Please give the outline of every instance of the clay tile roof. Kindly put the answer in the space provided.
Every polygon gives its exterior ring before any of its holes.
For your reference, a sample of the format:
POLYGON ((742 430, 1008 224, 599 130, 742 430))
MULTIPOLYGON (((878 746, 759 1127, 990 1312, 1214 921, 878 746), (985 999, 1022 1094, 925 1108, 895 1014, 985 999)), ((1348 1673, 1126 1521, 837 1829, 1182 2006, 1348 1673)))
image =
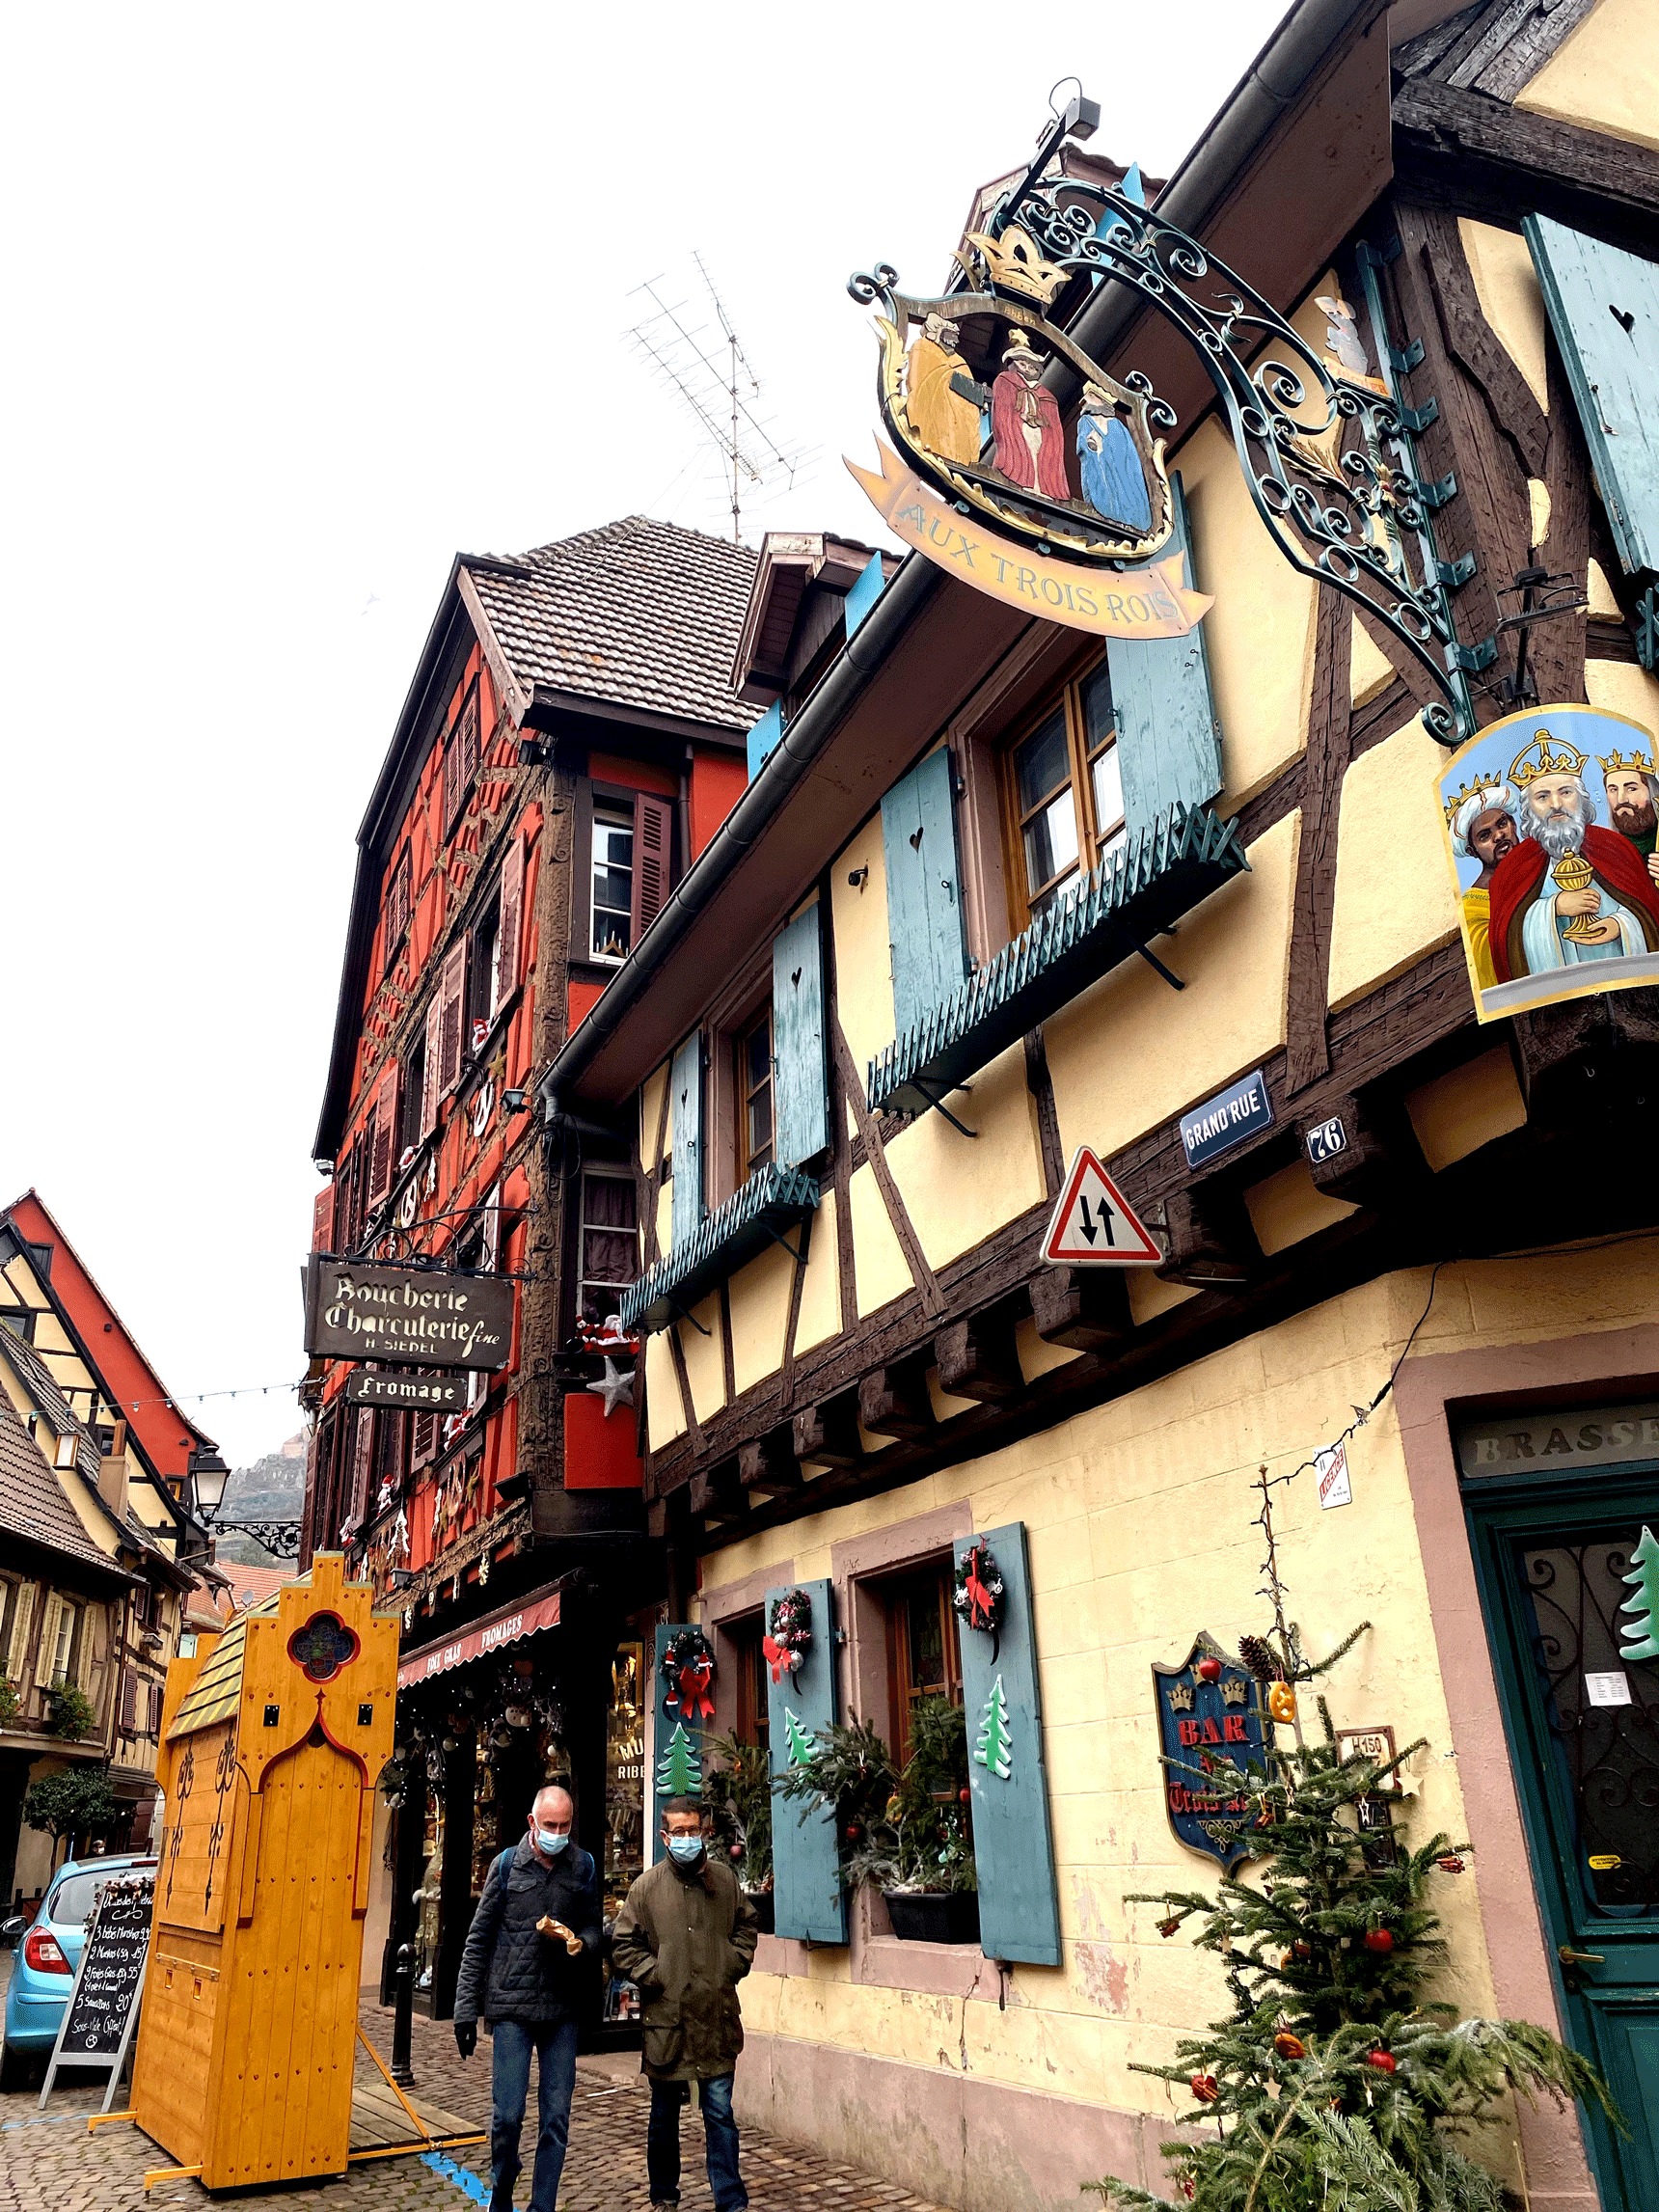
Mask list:
POLYGON ((750 548, 640 515, 634 515, 508 560, 463 562, 512 670, 522 683, 744 732, 757 712, 730 690, 730 670, 759 557, 750 548))
POLYGON ((9 1398, 0 1391, 0 1531, 121 1576, 112 1560, 94 1543, 9 1398))

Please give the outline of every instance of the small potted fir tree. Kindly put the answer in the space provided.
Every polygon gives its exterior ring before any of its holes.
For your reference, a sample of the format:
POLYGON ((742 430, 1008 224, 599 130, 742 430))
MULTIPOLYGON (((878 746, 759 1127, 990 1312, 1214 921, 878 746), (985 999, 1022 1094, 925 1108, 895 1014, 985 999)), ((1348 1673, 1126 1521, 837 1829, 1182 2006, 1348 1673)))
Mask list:
POLYGON ((732 1864, 763 1932, 772 1933, 775 1926, 771 1783, 767 1751, 729 1734, 707 1738, 702 1799, 712 1826, 715 1851, 723 1851, 732 1864))

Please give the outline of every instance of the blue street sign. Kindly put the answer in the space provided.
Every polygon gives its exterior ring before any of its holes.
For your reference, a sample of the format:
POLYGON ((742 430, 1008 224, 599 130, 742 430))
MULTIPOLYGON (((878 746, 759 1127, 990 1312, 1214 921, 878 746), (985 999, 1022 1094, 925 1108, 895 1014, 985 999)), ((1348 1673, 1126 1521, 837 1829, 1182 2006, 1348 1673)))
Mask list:
POLYGON ((1181 1117, 1181 1134, 1188 1168, 1199 1166, 1273 1124, 1273 1115, 1264 1073, 1259 1069, 1198 1107, 1181 1117))

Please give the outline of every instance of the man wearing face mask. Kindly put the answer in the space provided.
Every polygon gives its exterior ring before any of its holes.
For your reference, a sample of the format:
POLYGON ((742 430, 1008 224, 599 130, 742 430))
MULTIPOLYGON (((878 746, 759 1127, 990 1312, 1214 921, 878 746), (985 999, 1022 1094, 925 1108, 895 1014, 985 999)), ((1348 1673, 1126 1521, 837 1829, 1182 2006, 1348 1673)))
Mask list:
POLYGON ((700 1807, 693 1797, 667 1799, 663 1812, 664 1859, 636 1879, 612 1931, 612 1970, 637 1983, 642 2000, 643 2069, 652 2086, 646 2161, 653 2212, 666 2212, 680 2201, 680 2115, 696 2082, 705 2130, 707 2171, 716 2212, 742 2212, 748 2202, 739 2169, 739 2135, 732 2114, 733 2074, 744 2040, 736 1984, 751 1968, 758 1933, 756 1918, 729 1867, 710 1861, 704 1846, 700 1807))
POLYGON ((601 1939, 599 1884, 593 1858, 571 1841, 574 1802, 562 1786, 548 1785, 532 1803, 527 1835, 493 1862, 466 1941, 456 1989, 453 2025, 459 2055, 468 2060, 476 2050, 480 2011, 493 2037, 490 2212, 511 2212, 532 2051, 539 2061, 538 2126, 530 2212, 555 2212, 567 2143, 585 1961, 597 1954, 601 1939))

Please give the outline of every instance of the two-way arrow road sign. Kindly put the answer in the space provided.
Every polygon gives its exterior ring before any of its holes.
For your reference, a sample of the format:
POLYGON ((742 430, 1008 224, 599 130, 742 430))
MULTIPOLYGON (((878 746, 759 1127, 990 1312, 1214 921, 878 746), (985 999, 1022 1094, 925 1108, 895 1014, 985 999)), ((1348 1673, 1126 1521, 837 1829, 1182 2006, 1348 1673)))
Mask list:
POLYGON ((1074 1158, 1042 1249, 1043 1260, 1055 1266, 1137 1266, 1160 1263, 1163 1253, 1090 1149, 1080 1146, 1074 1158))

